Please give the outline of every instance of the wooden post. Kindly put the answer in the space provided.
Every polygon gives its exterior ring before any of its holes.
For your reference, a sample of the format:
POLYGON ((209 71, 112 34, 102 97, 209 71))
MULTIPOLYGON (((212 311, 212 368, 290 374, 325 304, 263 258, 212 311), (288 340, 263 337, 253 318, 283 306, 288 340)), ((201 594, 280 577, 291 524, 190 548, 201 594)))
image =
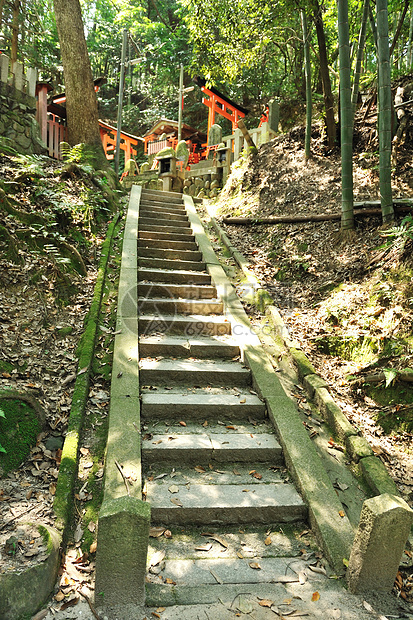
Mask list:
POLYGON ((41 133, 41 137, 44 142, 47 143, 47 96, 50 86, 45 83, 41 83, 37 85, 37 110, 36 119, 39 124, 41 133))
POLYGON ((238 119, 238 126, 242 133, 249 147, 256 148, 256 146, 249 133, 242 119, 238 119))

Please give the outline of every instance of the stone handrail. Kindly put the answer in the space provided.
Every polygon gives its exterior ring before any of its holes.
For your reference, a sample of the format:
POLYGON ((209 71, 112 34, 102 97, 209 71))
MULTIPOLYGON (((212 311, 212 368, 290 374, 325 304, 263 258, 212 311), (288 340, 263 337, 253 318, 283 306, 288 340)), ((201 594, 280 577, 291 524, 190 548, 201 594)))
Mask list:
MULTIPOLYGON (((240 129, 236 129, 233 135, 225 136, 222 139, 226 146, 231 149, 234 154, 234 162, 240 158, 242 150, 246 145, 244 136, 240 129)), ((262 126, 257 128, 248 130, 251 137, 257 147, 261 144, 267 143, 276 136, 276 132, 271 129, 268 122, 264 122, 262 126)))
POLYGON ((24 73, 24 68, 22 63, 18 62, 11 63, 10 59, 6 54, 0 53, 0 82, 14 86, 15 89, 24 93, 32 97, 35 97, 36 91, 37 69, 30 67, 24 73))

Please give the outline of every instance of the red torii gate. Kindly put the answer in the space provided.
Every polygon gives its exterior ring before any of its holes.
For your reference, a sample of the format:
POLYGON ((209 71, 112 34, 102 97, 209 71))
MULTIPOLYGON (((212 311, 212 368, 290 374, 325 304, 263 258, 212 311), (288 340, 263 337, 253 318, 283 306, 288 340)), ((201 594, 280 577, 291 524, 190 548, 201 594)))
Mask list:
POLYGON ((208 136, 210 129, 215 122, 215 115, 218 114, 230 120, 232 124, 232 132, 234 132, 238 125, 238 120, 248 114, 248 110, 228 98, 213 87, 206 88, 206 81, 198 76, 195 81, 205 95, 206 95, 210 98, 203 98, 201 102, 209 108, 208 123, 208 136))

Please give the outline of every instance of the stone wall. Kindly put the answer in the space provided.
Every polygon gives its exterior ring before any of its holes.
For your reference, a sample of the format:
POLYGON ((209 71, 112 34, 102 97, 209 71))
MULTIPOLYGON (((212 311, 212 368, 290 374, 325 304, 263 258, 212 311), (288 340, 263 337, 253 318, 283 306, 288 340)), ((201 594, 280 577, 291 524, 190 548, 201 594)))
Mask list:
POLYGON ((11 141, 10 146, 19 152, 27 154, 38 154, 45 153, 46 146, 40 138, 40 129, 36 119, 36 99, 35 94, 37 73, 35 69, 30 68, 24 74, 22 63, 16 63, 11 67, 10 59, 4 54, 0 54, 0 137, 6 138, 11 141))

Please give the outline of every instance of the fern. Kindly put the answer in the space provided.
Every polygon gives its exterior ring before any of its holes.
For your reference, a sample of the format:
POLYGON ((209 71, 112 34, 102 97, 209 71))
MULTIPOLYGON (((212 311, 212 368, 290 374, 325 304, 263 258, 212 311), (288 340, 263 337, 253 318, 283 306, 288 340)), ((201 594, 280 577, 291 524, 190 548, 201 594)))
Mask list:
POLYGON ((72 147, 66 142, 60 142, 60 151, 65 164, 76 164, 79 169, 87 174, 93 173, 97 161, 97 157, 95 151, 91 146, 81 143, 72 147))

